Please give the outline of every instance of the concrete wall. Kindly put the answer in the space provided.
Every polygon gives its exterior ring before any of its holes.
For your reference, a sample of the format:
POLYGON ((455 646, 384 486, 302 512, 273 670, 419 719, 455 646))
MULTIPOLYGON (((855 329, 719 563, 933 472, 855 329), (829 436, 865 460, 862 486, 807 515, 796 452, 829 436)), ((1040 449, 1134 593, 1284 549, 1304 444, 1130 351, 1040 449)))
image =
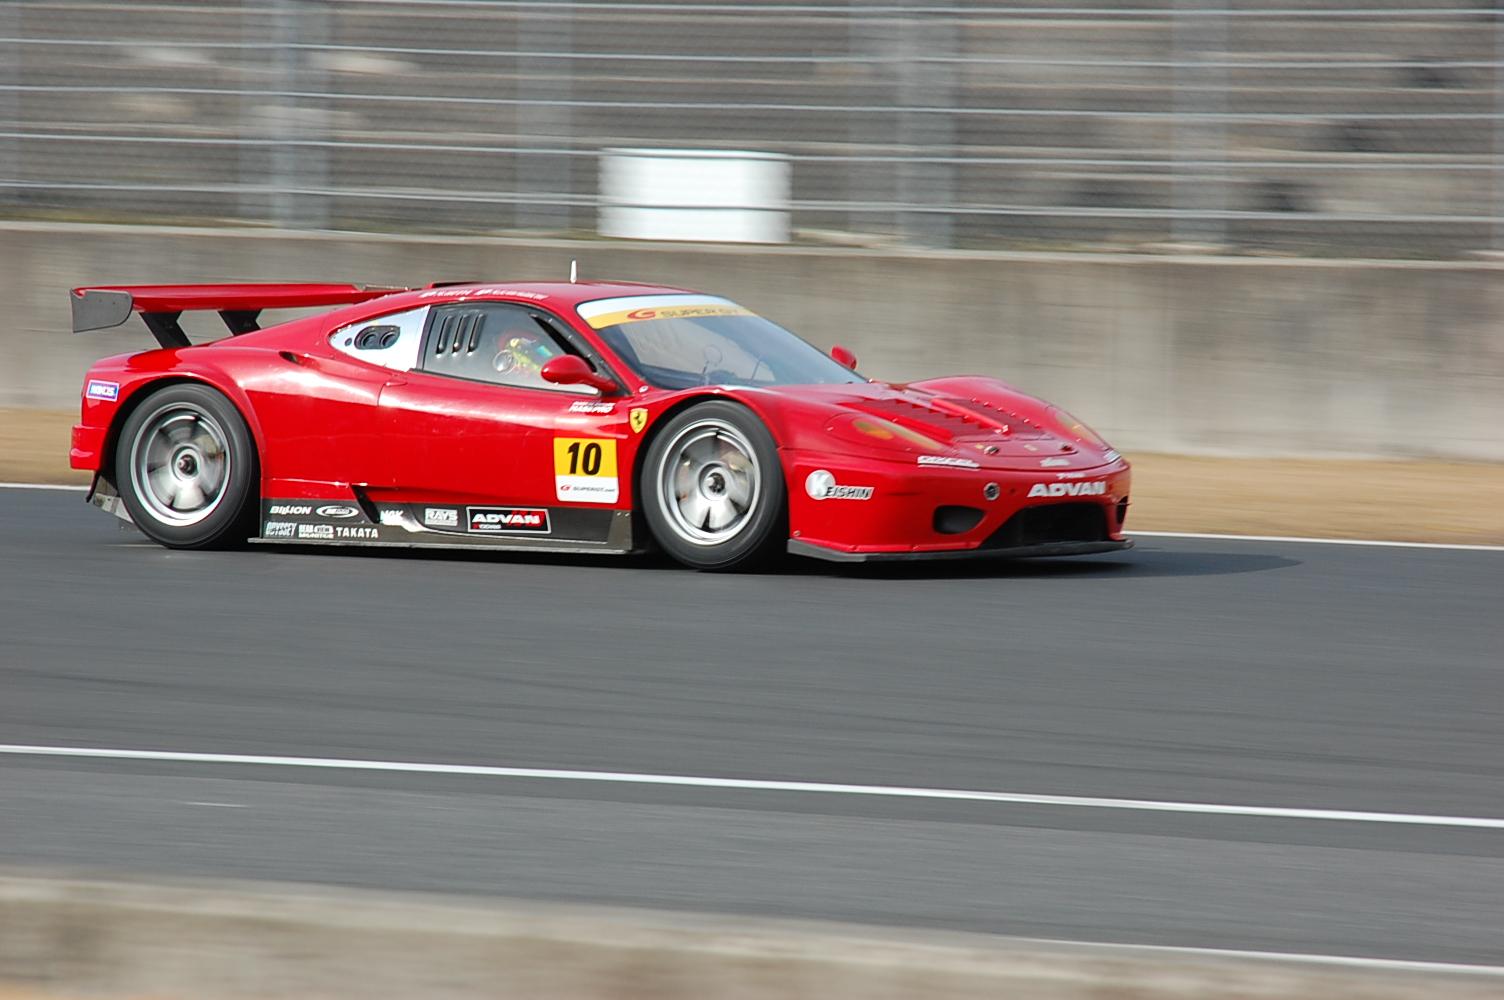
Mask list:
POLYGON ((1432 456, 1504 462, 1504 263, 1418 262, 891 251, 809 248, 754 249, 686 245, 117 227, 0 223, 0 293, 6 324, 0 332, 0 406, 73 407, 82 370, 92 358, 152 344, 141 324, 72 337, 65 290, 79 284, 227 280, 332 280, 408 284, 444 279, 561 278, 578 257, 582 276, 671 282, 728 295, 826 347, 838 342, 856 350, 868 375, 897 380, 964 371, 997 375, 1076 411, 1123 449, 1216 454, 1432 456))

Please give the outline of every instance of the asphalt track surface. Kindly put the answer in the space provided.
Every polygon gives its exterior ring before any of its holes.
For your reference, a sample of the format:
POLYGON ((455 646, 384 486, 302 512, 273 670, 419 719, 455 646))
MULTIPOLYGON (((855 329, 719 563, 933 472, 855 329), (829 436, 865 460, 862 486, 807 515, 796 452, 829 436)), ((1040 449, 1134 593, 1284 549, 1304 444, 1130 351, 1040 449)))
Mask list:
POLYGON ((774 575, 710 576, 641 561, 267 549, 228 553, 166 552, 66 492, 0 490, 0 743, 482 765, 992 791, 1409 814, 1411 823, 1296 819, 786 791, 252 765, 0 755, 0 865, 98 872, 272 879, 964 929, 1082 940, 1504 965, 1504 830, 1429 825, 1425 816, 1504 818, 1504 553, 1153 537, 1129 553, 1072 560, 874 569, 805 564, 774 575))

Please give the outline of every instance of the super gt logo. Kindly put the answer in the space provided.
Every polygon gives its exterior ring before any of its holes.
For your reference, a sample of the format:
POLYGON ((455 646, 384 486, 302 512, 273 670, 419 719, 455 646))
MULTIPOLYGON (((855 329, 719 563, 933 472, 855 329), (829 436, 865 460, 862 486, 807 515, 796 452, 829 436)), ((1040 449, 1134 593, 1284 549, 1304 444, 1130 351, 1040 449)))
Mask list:
POLYGON ((1102 495, 1107 492, 1106 482, 1070 482, 1048 484, 1036 483, 1029 490, 1028 497, 1058 497, 1091 496, 1102 495))

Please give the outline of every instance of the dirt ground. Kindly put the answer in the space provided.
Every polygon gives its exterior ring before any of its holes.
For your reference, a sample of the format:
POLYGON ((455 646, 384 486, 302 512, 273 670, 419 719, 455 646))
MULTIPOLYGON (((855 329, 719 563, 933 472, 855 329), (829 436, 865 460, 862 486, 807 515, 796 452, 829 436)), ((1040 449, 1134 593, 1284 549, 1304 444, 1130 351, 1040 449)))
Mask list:
MULTIPOLYGON (((1504 465, 1403 461, 1347 461, 1202 458, 1151 454, 1129 454, 1135 468, 1129 529, 1220 533, 1370 538, 1413 541, 1504 543, 1504 465)), ((87 477, 67 467, 72 411, 0 409, 0 482, 86 483, 87 477)))

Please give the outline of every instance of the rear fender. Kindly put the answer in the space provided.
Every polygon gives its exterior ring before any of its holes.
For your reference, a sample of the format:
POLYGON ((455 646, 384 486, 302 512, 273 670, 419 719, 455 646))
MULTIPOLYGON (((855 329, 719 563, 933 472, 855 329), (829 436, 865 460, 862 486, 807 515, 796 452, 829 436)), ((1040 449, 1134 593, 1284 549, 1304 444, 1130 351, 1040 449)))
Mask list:
MULTIPOLYGON (((133 376, 106 370, 90 370, 89 378, 121 379, 119 397, 114 404, 114 412, 109 414, 107 429, 94 471, 114 486, 114 458, 121 430, 131 414, 156 390, 175 384, 201 384, 214 388, 229 399, 246 423, 258 454, 264 450, 264 438, 259 422, 247 396, 228 375, 214 366, 197 365, 191 372, 176 366, 145 375, 138 372, 133 376)), ((89 404, 98 402, 85 398, 84 424, 91 424, 89 404)))

